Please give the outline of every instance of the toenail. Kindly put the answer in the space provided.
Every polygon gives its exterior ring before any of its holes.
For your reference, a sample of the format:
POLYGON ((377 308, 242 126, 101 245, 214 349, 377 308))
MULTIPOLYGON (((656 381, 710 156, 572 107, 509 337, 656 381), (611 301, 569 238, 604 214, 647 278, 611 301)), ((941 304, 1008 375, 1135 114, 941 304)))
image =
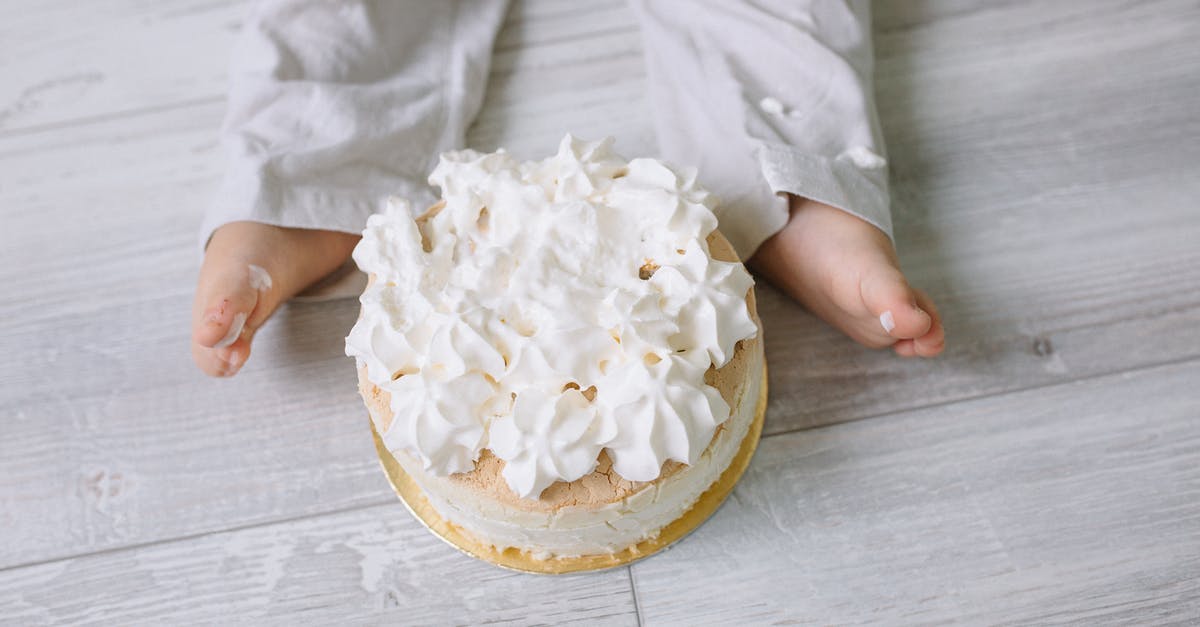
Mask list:
POLYGON ((235 370, 240 367, 242 361, 242 357, 240 352, 235 350, 230 352, 227 362, 231 369, 235 370))
POLYGON ((247 313, 237 313, 234 316, 229 330, 225 336, 212 347, 217 348, 223 348, 228 346, 237 341, 241 334, 245 323, 247 319, 247 313))
POLYGON ((885 331, 889 334, 895 329, 895 323, 893 314, 889 309, 879 316, 879 320, 885 331))

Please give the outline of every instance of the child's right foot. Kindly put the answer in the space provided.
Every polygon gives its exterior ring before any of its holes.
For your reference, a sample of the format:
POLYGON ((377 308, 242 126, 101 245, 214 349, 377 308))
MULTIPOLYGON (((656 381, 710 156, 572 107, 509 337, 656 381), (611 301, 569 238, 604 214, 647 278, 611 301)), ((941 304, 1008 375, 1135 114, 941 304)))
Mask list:
POLYGON ((882 231, 859 218, 834 207, 806 199, 791 196, 789 221, 782 230, 764 242, 750 259, 750 265, 812 312, 860 343, 873 348, 891 347, 900 356, 933 357, 944 351, 945 335, 936 307, 925 294, 911 287, 901 271, 891 242, 882 231))
POLYGON ((206 249, 193 308, 192 355, 200 369, 211 376, 229 376, 236 374, 249 357, 251 342, 255 333, 280 304, 338 268, 346 261, 359 239, 358 235, 339 232, 278 227, 254 222, 232 222, 215 231, 206 249))

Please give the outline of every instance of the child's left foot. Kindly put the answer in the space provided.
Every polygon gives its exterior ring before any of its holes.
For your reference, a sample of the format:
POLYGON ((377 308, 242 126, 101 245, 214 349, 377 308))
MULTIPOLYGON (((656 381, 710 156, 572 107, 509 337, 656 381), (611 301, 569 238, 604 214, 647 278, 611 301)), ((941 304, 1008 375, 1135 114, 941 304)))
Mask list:
POLYGON ((791 214, 787 225, 764 243, 748 261, 751 266, 814 313, 858 342, 873 348, 891 347, 898 355, 932 357, 944 350, 944 332, 935 306, 925 294, 910 287, 901 271, 891 242, 882 231, 857 217, 831 206, 791 196, 791 214))
POLYGON ((236 374, 249 357, 254 333, 283 302, 336 269, 348 258, 359 236, 340 232, 280 227, 254 222, 232 222, 217 228, 207 246, 194 300, 192 330, 192 351, 195 362, 208 375, 225 377, 236 374))

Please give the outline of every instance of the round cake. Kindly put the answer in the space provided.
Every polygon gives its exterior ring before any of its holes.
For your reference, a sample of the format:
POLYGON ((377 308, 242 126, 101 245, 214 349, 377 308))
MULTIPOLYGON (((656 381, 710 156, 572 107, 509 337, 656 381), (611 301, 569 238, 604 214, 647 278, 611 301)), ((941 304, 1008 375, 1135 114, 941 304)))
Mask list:
POLYGON ((567 135, 554 157, 522 163, 503 151, 486 154, 468 150, 443 154, 429 181, 442 190, 442 200, 417 217, 402 199, 391 199, 383 212, 370 218, 353 258, 370 279, 361 299, 361 315, 346 340, 346 353, 356 358, 360 390, 382 443, 438 516, 475 544, 543 560, 615 554, 654 537, 686 513, 728 468, 751 433, 763 387, 764 358, 751 278, 717 229, 712 197, 696 184, 694 171, 678 172, 653 158, 627 161, 611 152, 611 140, 584 142, 567 135))

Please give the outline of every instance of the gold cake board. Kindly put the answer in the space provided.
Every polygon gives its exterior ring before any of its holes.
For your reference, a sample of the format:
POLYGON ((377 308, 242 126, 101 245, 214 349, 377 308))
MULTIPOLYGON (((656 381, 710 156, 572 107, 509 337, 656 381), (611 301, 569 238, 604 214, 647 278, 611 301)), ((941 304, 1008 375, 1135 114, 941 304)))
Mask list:
POLYGON ((537 559, 525 551, 510 547, 502 551, 493 546, 481 542, 460 527, 443 519, 430 504, 415 481, 407 474, 387 449, 371 421, 372 435, 381 464, 389 482, 406 507, 427 529, 447 543, 465 554, 507 569, 536 574, 563 574, 607 569, 625 565, 657 553, 683 538, 696 529, 716 511, 730 493, 749 464, 761 435, 767 402, 767 377, 764 363, 759 396, 751 425, 731 463, 717 480, 701 495, 693 506, 681 516, 662 528, 658 535, 616 553, 537 559))

